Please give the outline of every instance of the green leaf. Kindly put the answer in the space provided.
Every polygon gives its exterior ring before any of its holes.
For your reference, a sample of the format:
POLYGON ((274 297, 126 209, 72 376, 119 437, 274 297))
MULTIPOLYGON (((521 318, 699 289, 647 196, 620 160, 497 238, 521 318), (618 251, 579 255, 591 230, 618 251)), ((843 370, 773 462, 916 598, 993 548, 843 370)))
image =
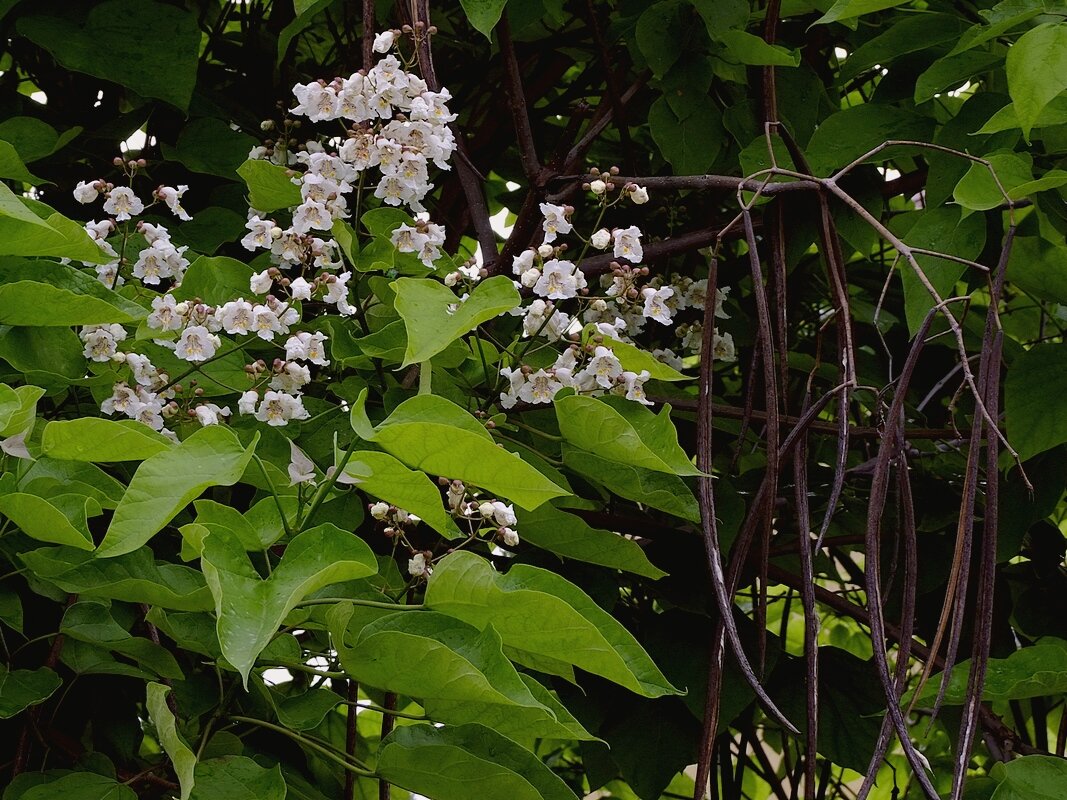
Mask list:
POLYGON ((210 255, 224 245, 241 239, 245 232, 245 216, 225 207, 210 206, 197 212, 193 219, 185 222, 172 232, 172 242, 177 246, 187 245, 192 251, 210 255))
POLYGON ((1045 10, 1041 1, 1031 2, 1022 1, 1021 7, 1016 4, 1014 9, 1011 2, 1000 2, 990 10, 979 11, 979 14, 987 18, 990 24, 973 26, 960 37, 958 42, 948 54, 952 55, 973 48, 997 38, 1016 27, 1040 14, 1045 10))
MULTIPOLYGON (((996 208, 1006 202, 1005 198, 986 165, 973 162, 967 172, 955 187, 953 197, 958 204, 968 209, 981 211, 996 208)), ((1004 189, 1011 197, 1011 190, 1015 187, 1032 182, 1031 164, 1032 160, 1015 153, 1006 152, 990 154, 985 156, 1004 189)))
POLYGON ((302 202, 299 187, 291 181, 290 170, 263 160, 247 160, 236 171, 245 182, 249 191, 249 205, 258 211, 269 212, 298 205, 302 202))
POLYGON ((9 259, 0 264, 0 323, 18 326, 61 326, 120 323, 134 323, 147 317, 147 311, 107 288, 94 278, 71 267, 49 261, 21 259, 9 259))
POLYGON ((405 401, 377 428, 372 427, 365 411, 366 393, 364 389, 353 406, 351 416, 353 429, 360 438, 377 443, 385 450, 411 466, 433 475, 463 480, 504 496, 524 508, 531 509, 552 498, 569 494, 516 455, 496 445, 491 436, 477 420, 462 408, 439 396, 419 395, 405 401))
POLYGON ((556 397, 553 403, 560 431, 565 440, 580 448, 612 461, 636 467, 681 475, 700 475, 678 443, 676 432, 670 418, 670 405, 665 406, 658 416, 639 404, 610 396, 598 398, 573 394, 556 397))
POLYGON ((469 21, 473 27, 484 35, 491 41, 491 31, 499 21, 508 0, 460 0, 461 5, 469 21))
POLYGON ((196 81, 201 35, 195 16, 180 8, 152 0, 109 0, 93 7, 82 24, 75 15, 58 16, 26 15, 17 20, 17 28, 20 33, 47 50, 65 67, 123 85, 140 95, 161 99, 183 110, 188 108, 196 81))
POLYGON ((266 580, 259 578, 237 536, 221 530, 214 531, 205 539, 201 562, 205 578, 215 601, 218 637, 224 656, 240 673, 246 687, 249 673, 259 654, 271 641, 285 617, 300 600, 327 585, 369 576, 377 573, 377 562, 363 539, 327 523, 297 535, 288 544, 281 561, 266 580))
POLYGON ((651 355, 648 351, 639 348, 629 343, 614 339, 605 339, 604 343, 614 354, 619 361, 624 370, 639 373, 643 371, 648 371, 652 379, 667 381, 675 381, 692 380, 691 376, 685 375, 651 355))
POLYGON ((341 699, 335 692, 322 688, 308 690, 302 694, 288 696, 276 704, 279 722, 286 727, 295 730, 311 730, 319 726, 328 714, 337 706, 341 699))
POLYGON ((177 301, 188 300, 198 297, 205 303, 213 305, 221 305, 238 297, 250 295, 250 280, 254 272, 252 268, 235 259, 221 256, 217 257, 201 256, 193 261, 187 270, 180 286, 172 293, 177 301))
POLYGON ((195 778, 196 784, 189 800, 285 800, 287 795, 286 784, 280 763, 268 768, 262 767, 250 758, 239 756, 228 756, 200 761, 196 767, 195 778))
POLYGON ((465 551, 457 551, 438 561, 429 580, 424 603, 430 609, 440 611, 482 629, 492 625, 516 660, 523 664, 523 655, 541 656, 571 664, 615 682, 643 696, 654 697, 678 693, 631 634, 578 587, 553 572, 526 565, 515 565, 505 574, 499 574, 484 558, 465 551))
POLYGON ((934 98, 938 93, 950 90, 961 86, 977 75, 999 65, 1003 59, 1003 55, 999 53, 990 53, 983 50, 975 50, 944 57, 935 61, 916 79, 914 97, 916 104, 924 103, 934 98))
POLYGON ((839 81, 848 81, 877 65, 887 65, 907 54, 927 50, 937 53, 942 51, 939 47, 959 40, 961 34, 967 27, 966 20, 955 14, 922 13, 896 20, 882 32, 865 42, 848 55, 839 72, 839 81))
POLYGON ((1060 800, 1063 795, 1063 788, 1067 783, 1067 761, 1053 756, 1030 755, 1021 757, 1006 763, 997 763, 990 774, 1000 781, 990 800, 1060 800))
POLYGON ((565 445, 563 449, 563 459, 567 466, 595 483, 600 483, 617 495, 666 512, 698 524, 701 518, 697 502, 688 486, 676 475, 635 467, 611 461, 598 455, 565 445))
POLYGON ((93 772, 84 771, 71 773, 31 788, 19 796, 19 800, 54 800, 59 797, 65 800, 137 800, 137 795, 127 786, 118 782, 113 778, 93 772))
POLYGON ((225 121, 216 117, 204 117, 190 121, 183 129, 174 147, 162 144, 163 157, 179 162, 191 171, 219 176, 230 180, 238 180, 237 170, 246 160, 251 149, 259 145, 259 140, 245 133, 233 130, 225 121))
POLYGON ((649 125, 652 137, 664 158, 671 163, 676 173, 683 175, 704 174, 711 167, 724 143, 725 135, 719 115, 706 101, 699 102, 683 120, 677 115, 665 98, 661 97, 653 103, 649 111, 649 125))
MULTIPOLYGON (((821 176, 829 175, 835 170, 843 167, 888 140, 907 140, 928 141, 933 133, 931 121, 912 112, 889 106, 867 103, 842 110, 833 114, 821 122, 808 144, 806 151, 812 173, 821 176)), ((886 159, 883 152, 876 157, 880 160, 886 159)))
POLYGON ((509 739, 482 725, 469 724, 455 727, 438 728, 428 725, 416 725, 397 728, 383 741, 379 751, 377 772, 388 782, 435 800, 469 800, 474 797, 503 798, 510 800, 575 800, 575 796, 563 781, 533 754, 509 739))
POLYGON ((1040 25, 1026 32, 1008 50, 1006 65, 1008 88, 1024 137, 1029 141, 1031 131, 1040 114, 1049 103, 1067 89, 1067 24, 1060 22, 1040 25))
POLYGON ((126 554, 142 546, 187 505, 211 486, 231 486, 239 480, 252 457, 258 438, 258 433, 247 448, 243 447, 233 432, 223 426, 208 426, 198 430, 178 446, 150 457, 138 467, 95 555, 106 558, 126 554))
POLYGON ((23 492, 7 492, 0 495, 0 512, 22 529, 23 533, 39 541, 68 546, 83 550, 93 550, 94 544, 88 529, 87 518, 102 513, 99 504, 91 498, 74 494, 57 495, 46 499, 37 495, 23 492))
POLYGON ((29 163, 49 155, 57 149, 60 138, 55 129, 47 123, 35 117, 29 116, 15 116, 0 122, 0 139, 10 143, 24 163, 29 163))
POLYGON ((29 172, 13 145, 6 141, 0 140, 0 178, 18 181, 36 186, 47 182, 29 172))
MULTIPOLYGON (((1061 640, 1043 639, 1036 644, 1018 649, 1006 658, 989 658, 982 699, 991 702, 1060 695, 1067 692, 1067 643, 1061 640)), ((954 666, 943 698, 944 705, 961 705, 965 703, 971 660, 964 660, 954 666)), ((929 680, 915 702, 922 707, 929 707, 937 696, 941 682, 941 674, 929 680)))
POLYGON ((444 503, 439 488, 421 471, 408 469, 403 463, 388 454, 374 451, 356 451, 345 466, 344 475, 361 490, 390 504, 415 514, 439 533, 449 538, 455 538, 461 533, 451 517, 444 511, 444 503))
MULTIPOLYGON (((940 207, 919 212, 918 219, 903 238, 908 245, 937 251, 973 260, 980 254, 984 245, 986 232, 984 218, 978 214, 960 218, 960 209, 949 207, 940 207)), ((926 315, 936 305, 934 300, 910 265, 901 258, 900 270, 904 289, 906 318, 911 336, 919 330, 926 315)), ((916 259, 925 274, 942 299, 947 297, 967 268, 965 265, 926 255, 917 255, 916 259)))
POLYGON ((800 62, 800 56, 798 52, 789 50, 778 45, 770 45, 762 38, 742 30, 735 29, 723 32, 719 37, 725 46, 728 54, 732 59, 742 64, 751 65, 769 65, 787 67, 796 67, 800 62))
POLYGON ((403 366, 424 362, 441 352, 452 342, 479 325, 518 306, 521 300, 512 280, 505 276, 496 276, 478 284, 463 303, 451 289, 434 279, 400 278, 389 285, 396 292, 395 309, 403 320, 407 335, 407 346, 403 366))
POLYGON ((837 0, 823 16, 816 20, 813 25, 827 24, 834 22, 850 20, 868 14, 906 4, 911 0, 837 0))
POLYGON ((1067 248, 1055 245, 1043 238, 1036 236, 1018 236, 1013 243, 1008 265, 1008 280, 1014 285, 1039 298, 1058 303, 1067 304, 1067 248))
POLYGON ((87 417, 78 419, 53 421, 46 424, 42 436, 41 448, 44 455, 61 460, 96 462, 140 461, 173 448, 172 442, 144 424, 131 420, 113 420, 87 417))
POLYGON ((62 680, 52 669, 41 667, 34 670, 9 670, 8 665, 0 664, 0 719, 8 719, 17 715, 27 708, 45 702, 62 684, 62 680))
POLYGON ((685 33, 685 23, 682 4, 676 0, 663 0, 647 6, 639 18, 636 26, 635 37, 637 45, 655 76, 662 77, 678 59, 682 53, 680 45, 685 33))
POLYGON ((652 564, 636 542, 613 532, 594 528, 579 517, 556 508, 549 502, 532 511, 517 511, 518 526, 523 540, 561 556, 628 572, 656 580, 668 574, 652 564))
POLYGON ((26 433, 31 430, 34 424, 37 402, 46 393, 40 387, 25 385, 13 389, 5 384, 0 384, 0 437, 7 437, 26 433))
POLYGON ((0 621, 19 633, 23 633, 24 615, 21 598, 12 586, 0 586, 0 621))
POLYGON ((177 564, 155 561, 151 550, 147 546, 117 558, 97 559, 91 554, 67 547, 37 549, 19 554, 22 560, 37 577, 47 580, 66 592, 79 594, 82 598, 98 598, 153 605, 184 611, 207 611, 213 608, 211 596, 200 571, 177 564))
POLYGON ((1067 415, 1063 402, 1067 395, 1067 345, 1060 343, 1042 343, 1035 346, 1010 363, 1005 380, 1005 406, 1006 434, 1023 461, 1067 441, 1067 415))
POLYGON ((281 31, 278 38, 277 59, 279 65, 284 60, 293 39, 301 32, 309 26, 316 15, 333 4, 336 0, 299 0, 293 4, 297 17, 281 31))
POLYGON ((160 745, 169 757, 179 779, 181 800, 188 800, 195 784, 194 772, 197 764, 196 756, 177 731, 175 718, 166 701, 166 694, 172 690, 163 684, 152 682, 146 686, 146 706, 151 718, 155 725, 160 745))
POLYGON ((22 327, 0 326, 0 357, 25 375, 26 380, 51 390, 65 387, 86 375, 86 362, 83 352, 83 345, 74 330, 57 327, 22 327))

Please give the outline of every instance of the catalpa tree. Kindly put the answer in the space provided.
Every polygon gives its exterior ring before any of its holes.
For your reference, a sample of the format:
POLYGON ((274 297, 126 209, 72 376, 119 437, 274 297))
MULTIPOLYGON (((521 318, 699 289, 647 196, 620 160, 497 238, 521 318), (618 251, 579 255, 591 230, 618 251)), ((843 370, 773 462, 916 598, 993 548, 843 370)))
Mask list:
POLYGON ((321 0, 12 0, 0 4, 3 119, 0 123, 0 765, 4 800, 232 800, 679 798, 1053 798, 1067 785, 1064 489, 1067 484, 1067 170, 1067 10, 1052 0, 659 0, 462 0, 458 3, 321 0))

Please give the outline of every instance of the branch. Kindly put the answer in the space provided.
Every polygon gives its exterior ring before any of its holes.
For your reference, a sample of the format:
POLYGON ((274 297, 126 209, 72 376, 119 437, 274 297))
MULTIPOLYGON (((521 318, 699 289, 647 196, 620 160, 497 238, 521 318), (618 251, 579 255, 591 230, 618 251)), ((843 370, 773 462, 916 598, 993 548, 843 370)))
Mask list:
POLYGON ((507 16, 503 15, 497 28, 498 37, 506 73, 508 103, 518 140, 520 157, 526 177, 534 186, 540 182, 542 169, 537 155, 518 62, 507 16))

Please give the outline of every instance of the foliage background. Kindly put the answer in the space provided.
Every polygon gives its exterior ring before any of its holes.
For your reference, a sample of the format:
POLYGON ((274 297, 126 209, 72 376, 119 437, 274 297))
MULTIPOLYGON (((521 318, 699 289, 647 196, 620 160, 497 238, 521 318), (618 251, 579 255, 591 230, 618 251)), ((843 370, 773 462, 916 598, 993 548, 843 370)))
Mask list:
MULTIPOLYGON (((949 326, 935 320, 905 396, 906 447, 910 487, 894 479, 876 548, 886 585, 880 609, 896 631, 913 626, 917 639, 903 677, 913 687, 949 606, 959 661, 969 658, 977 629, 989 634, 988 705, 972 758, 955 759, 967 691, 966 665, 956 672, 934 725, 920 712, 908 717, 938 792, 952 792, 954 772, 970 772, 966 797, 1053 797, 1064 779, 1067 673, 1062 492, 1067 468, 1063 325, 1067 319, 1067 171, 1067 24, 1058 2, 819 0, 770 3, 777 26, 759 2, 512 0, 489 38, 499 1, 434 4, 436 74, 452 92, 465 151, 432 200, 432 216, 450 230, 449 252, 500 251, 499 266, 536 238, 538 199, 566 198, 587 227, 595 211, 578 190, 589 164, 648 179, 653 202, 640 208, 649 266, 698 278, 708 271, 706 248, 737 213, 736 182, 674 178, 709 174, 741 178, 769 165, 763 122, 775 114, 809 166, 774 133, 777 162, 824 178, 889 139, 929 141, 988 159, 1015 203, 1011 216, 985 168, 945 152, 897 146, 855 168, 839 185, 904 241, 994 268, 1012 217, 1017 225, 999 309, 1001 364, 990 368, 1008 440, 1024 460, 1032 493, 1011 458, 968 438, 976 417, 949 326), (486 218, 508 209, 508 239, 493 235, 486 218), (471 175, 486 207, 470 194, 471 175)), ((757 536, 750 557, 734 552, 739 585, 732 612, 760 680, 791 722, 803 723, 813 662, 818 665, 819 759, 763 711, 727 652, 714 735, 705 738, 707 673, 719 618, 699 523, 651 506, 604 476, 563 469, 587 524, 634 537, 652 567, 623 572, 524 543, 517 560, 564 575, 631 631, 683 696, 645 697, 583 672, 577 686, 532 669, 598 742, 531 738, 521 743, 578 794, 650 798, 690 796, 702 738, 715 742, 714 782, 723 797, 852 797, 877 746, 886 704, 868 629, 869 507, 889 401, 930 301, 886 241, 833 197, 822 214, 815 192, 779 191, 753 205, 768 287, 753 283, 745 237, 728 233, 718 267, 741 359, 716 368, 713 387, 718 534, 725 550, 743 529, 757 536), (778 451, 767 414, 779 415, 779 444, 812 399, 838 387, 845 327, 853 336, 856 382, 845 409, 829 402, 805 435, 806 491, 794 492, 798 474, 778 451), (832 505, 825 545, 807 566, 797 552, 802 495, 816 531, 832 505), (818 649, 805 656, 804 589, 809 568, 817 583, 818 649), (780 473, 767 505, 752 502, 769 475, 780 473), (768 296, 773 317, 759 323, 758 297, 768 296)), ((239 257, 249 188, 235 171, 264 136, 261 120, 281 120, 293 83, 350 73, 364 62, 362 8, 344 0, 28 2, 0 2, 0 177, 18 194, 33 184, 37 198, 71 220, 85 217, 69 190, 107 169, 122 142, 136 142, 154 183, 192 185, 185 202, 195 221, 175 228, 175 239, 200 255, 239 257)), ((193 798, 233 797, 237 780, 263 796, 302 797, 377 796, 377 780, 347 780, 337 764, 306 745, 307 737, 347 752, 346 707, 304 693, 316 678, 298 670, 274 693, 245 694, 235 673, 218 669, 213 620, 193 603, 184 638, 162 621, 184 607, 154 595, 101 590, 81 624, 64 608, 85 591, 24 556, 43 544, 4 512, 0 609, 7 663, 3 685, 4 798, 170 796, 184 768, 164 729, 167 703, 146 684, 172 684, 178 731, 199 756, 193 798), (15 671, 45 668, 58 682, 28 687, 42 703, 25 708, 15 671), (305 739, 236 720, 235 716, 271 722, 305 739)), ((56 307, 16 305, 0 299, 0 376, 9 387, 40 386, 34 442, 49 422, 86 416, 96 400, 73 329, 45 321, 56 307)), ((6 456, 0 486, 8 495, 43 477, 99 504, 86 529, 98 541, 137 461, 21 464, 6 456)), ((956 314, 972 364, 993 344, 983 328, 994 287, 985 271, 926 256, 921 262, 940 292, 970 299, 956 314)), ((349 332, 332 329, 336 373, 320 385, 317 410, 353 402, 374 371, 349 332)), ((387 586, 404 584, 357 491, 332 499, 325 517, 370 543, 387 586)), ((326 611, 290 621, 311 633, 265 652, 255 669, 298 665, 328 650, 326 611)), ((697 456, 696 382, 658 386, 687 453, 697 456)), ((333 436, 353 437, 341 414, 287 430, 321 466, 333 463, 333 436)), ((873 769, 878 797, 922 794, 898 743, 873 769)), ((204 498, 245 512, 267 496, 252 470, 231 487, 208 488, 204 498)), ((198 519, 199 507, 183 511, 138 563, 182 564, 175 527, 198 519)), ((355 756, 371 760, 383 733, 381 714, 364 712, 356 719, 355 756)), ((373 398, 376 420, 416 391, 390 368, 387 389, 373 398)), ((284 474, 290 451, 282 434, 264 430, 256 453, 284 474)), ((453 377, 463 363, 434 370, 434 391, 464 404, 469 395, 453 377)), ((515 428, 508 435, 556 461, 559 443, 515 428)), ((517 419, 553 436, 560 434, 552 411, 527 410, 517 419)), ((377 3, 378 28, 410 20, 407 4, 377 3)), ((369 683, 358 698, 382 707, 399 701, 369 683)), ((1 227, 3 260, 28 253, 1 227)), ((413 760, 436 772, 447 755, 427 750, 413 760)), ((432 796, 450 796, 430 778, 406 784, 432 796)), ((475 401, 492 402, 492 386, 476 385, 475 401)), ((350 597, 376 597, 374 587, 352 585, 350 597)), ((644 343, 671 347, 672 331, 644 343)), ((0 262, 0 293, 14 284, 0 262)), ((452 743, 447 759, 472 752, 452 743)), ((0 226, 18 217, 4 205, 0 226)), ((332 702, 348 690, 337 677, 332 702)))

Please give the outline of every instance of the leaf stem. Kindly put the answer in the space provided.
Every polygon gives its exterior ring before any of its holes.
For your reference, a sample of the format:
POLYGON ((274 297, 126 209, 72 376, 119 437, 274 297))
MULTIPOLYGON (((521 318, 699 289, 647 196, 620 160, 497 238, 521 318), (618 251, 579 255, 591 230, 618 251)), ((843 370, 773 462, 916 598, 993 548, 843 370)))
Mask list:
POLYGON ((258 719, 237 715, 231 715, 229 719, 265 728, 289 737, 298 742, 316 751, 325 757, 333 761, 346 770, 365 777, 375 777, 376 773, 366 768, 349 763, 347 759, 342 757, 329 748, 308 737, 303 736, 280 726, 258 719))
POLYGON ((374 608, 380 608, 399 611, 408 610, 421 610, 425 606, 421 604, 406 605, 356 598, 313 598, 304 600, 298 603, 297 607, 320 605, 329 605, 347 602, 356 605, 374 608))

